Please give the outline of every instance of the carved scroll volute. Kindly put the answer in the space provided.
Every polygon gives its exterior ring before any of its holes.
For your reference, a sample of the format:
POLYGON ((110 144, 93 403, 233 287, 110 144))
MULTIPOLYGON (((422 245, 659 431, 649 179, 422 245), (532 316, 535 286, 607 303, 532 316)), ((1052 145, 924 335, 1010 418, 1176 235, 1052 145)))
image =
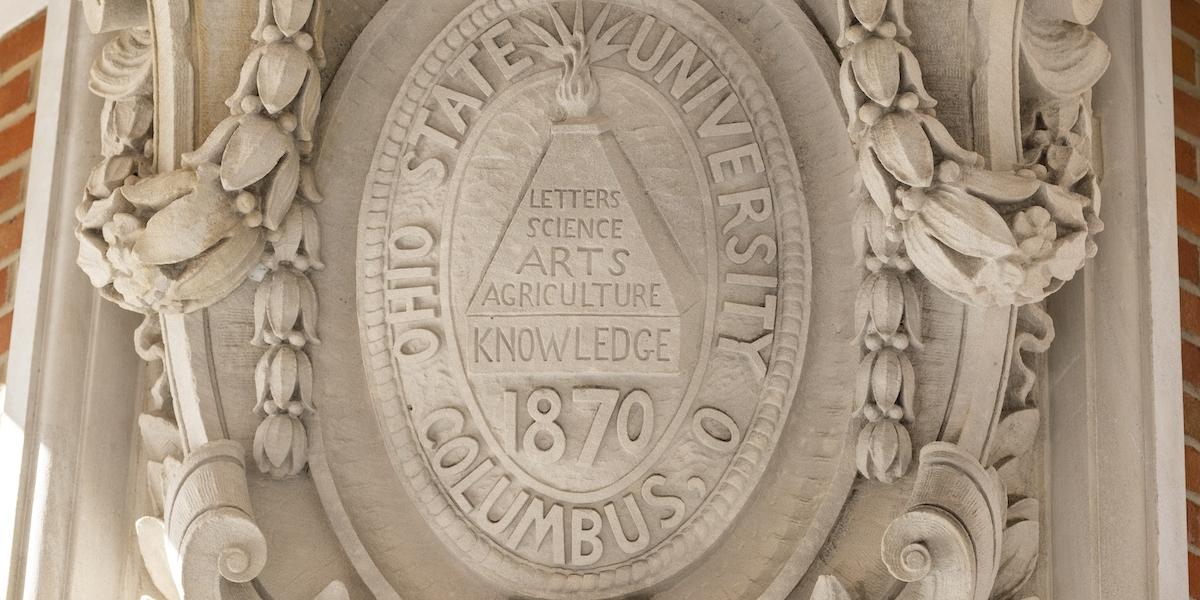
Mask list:
POLYGON ((994 470, 983 468, 976 459, 953 444, 938 442, 926 446, 922 451, 910 510, 894 521, 885 532, 882 544, 882 560, 895 578, 910 583, 904 597, 925 600, 987 600, 992 592, 1000 562, 1002 533, 1005 520, 1006 500, 1003 486, 994 470))
POLYGON ((90 30, 94 33, 103 33, 145 25, 148 20, 147 2, 143 0, 81 0, 84 15, 90 30))
POLYGON ((181 463, 171 460, 165 466, 164 518, 144 517, 138 521, 138 534, 142 553, 155 584, 163 593, 176 598, 192 600, 221 599, 222 580, 237 583, 249 582, 261 572, 266 563, 267 551, 265 537, 254 521, 245 477, 244 450, 239 443, 231 441, 212 442, 195 450, 181 463))

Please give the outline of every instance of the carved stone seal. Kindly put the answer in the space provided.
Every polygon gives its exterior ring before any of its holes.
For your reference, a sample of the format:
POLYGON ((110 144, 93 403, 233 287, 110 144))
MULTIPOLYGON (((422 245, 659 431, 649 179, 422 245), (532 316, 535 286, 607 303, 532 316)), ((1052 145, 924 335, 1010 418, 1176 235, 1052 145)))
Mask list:
POLYGON ((442 540, 472 569, 506 589, 546 597, 607 597, 653 586, 677 575, 715 544, 756 488, 796 393, 808 278, 798 168, 778 108, 755 64, 722 25, 689 0, 544 3, 493 0, 476 3, 455 18, 411 69, 376 150, 359 227, 359 311, 373 392, 389 451, 419 507, 442 540))

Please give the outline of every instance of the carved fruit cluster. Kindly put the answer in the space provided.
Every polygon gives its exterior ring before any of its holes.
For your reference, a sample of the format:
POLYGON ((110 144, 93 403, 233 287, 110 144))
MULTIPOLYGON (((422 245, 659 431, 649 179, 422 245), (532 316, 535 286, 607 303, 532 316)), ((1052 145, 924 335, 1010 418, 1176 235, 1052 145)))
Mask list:
POLYGON ((841 74, 842 95, 850 117, 850 134, 858 149, 860 169, 866 189, 886 219, 890 237, 902 240, 905 253, 930 282, 960 301, 983 306, 1025 304, 1040 301, 1072 277, 1087 257, 1089 236, 1098 230, 1095 198, 1075 193, 1058 178, 1050 178, 1043 163, 1011 171, 984 171, 982 157, 960 147, 933 114, 934 101, 924 89, 919 64, 911 51, 896 39, 906 34, 900 2, 893 0, 848 0, 842 5, 844 58, 841 74))
POLYGON ((321 201, 308 160, 312 150, 312 132, 320 103, 320 63, 322 58, 317 41, 321 26, 321 9, 313 0, 262 0, 254 39, 259 43, 245 60, 236 92, 226 101, 232 114, 218 125, 203 146, 185 159, 196 165, 219 162, 221 186, 236 194, 234 205, 246 227, 264 230, 269 247, 260 264, 266 272, 255 293, 255 344, 267 347, 256 366, 255 383, 256 393, 255 412, 264 418, 256 430, 253 452, 259 470, 277 478, 297 475, 307 466, 308 438, 303 418, 314 411, 312 367, 307 348, 320 342, 315 331, 318 313, 316 292, 307 273, 324 268, 320 260, 320 233, 313 205, 321 201))

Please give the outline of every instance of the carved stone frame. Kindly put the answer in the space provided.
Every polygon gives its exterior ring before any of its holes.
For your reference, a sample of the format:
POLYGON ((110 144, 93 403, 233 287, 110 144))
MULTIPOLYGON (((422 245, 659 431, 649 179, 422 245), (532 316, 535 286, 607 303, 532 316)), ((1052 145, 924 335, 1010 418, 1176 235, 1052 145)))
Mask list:
MULTIPOLYGON (((1165 0, 1110 1, 1095 27, 1114 48, 1114 69, 1097 90, 1097 111, 1105 122, 1107 223, 1099 258, 1051 301, 1060 334, 1049 356, 1051 411, 1047 428, 1051 540, 1050 557, 1053 597, 1137 598, 1167 599, 1185 596, 1181 455, 1175 281, 1169 73, 1165 0), (1138 376, 1110 382, 1102 378, 1132 371, 1138 376), (1136 118, 1116 118, 1130 106, 1137 106, 1136 118), (1085 476, 1075 479, 1054 474, 1075 472, 1082 465, 1085 476)), ((20 489, 12 504, 19 507, 10 580, 9 597, 65 597, 130 597, 136 566, 128 519, 87 517, 129 504, 141 461, 132 437, 145 386, 128 340, 137 320, 96 298, 75 268, 72 208, 95 157, 94 117, 99 102, 86 91, 86 73, 101 42, 86 31, 79 4, 71 1, 50 9, 26 231, 5 413, 25 430, 21 474, 4 472, 0 489, 20 489), (92 552, 99 538, 112 552, 92 552)))

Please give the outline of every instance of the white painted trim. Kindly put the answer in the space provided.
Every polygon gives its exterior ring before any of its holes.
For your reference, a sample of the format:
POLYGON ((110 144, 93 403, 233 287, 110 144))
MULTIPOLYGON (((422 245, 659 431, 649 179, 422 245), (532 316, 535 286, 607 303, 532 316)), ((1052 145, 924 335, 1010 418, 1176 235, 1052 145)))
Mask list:
POLYGON ((1049 301, 1059 334, 1049 354, 1048 487, 1047 501, 1052 598, 1176 600, 1188 597, 1187 585, 1178 296, 1170 29, 1168 0, 1110 0, 1093 27, 1114 51, 1111 69, 1094 91, 1105 156, 1103 217, 1107 228, 1097 239, 1101 254, 1068 286, 1049 301))
POLYGON ((79 2, 56 2, 49 10, 39 85, 38 120, 31 160, 22 252, 18 278, 4 415, 11 421, 0 445, 0 514, 16 516, 10 555, 7 537, 0 542, 6 598, 131 598, 137 581, 131 561, 136 502, 132 502, 140 383, 140 363, 132 350, 131 333, 139 318, 101 300, 75 265, 74 210, 91 167, 99 160, 97 117, 101 102, 87 90, 88 71, 105 38, 86 31, 79 2), (21 464, 19 472, 6 465, 21 464))

